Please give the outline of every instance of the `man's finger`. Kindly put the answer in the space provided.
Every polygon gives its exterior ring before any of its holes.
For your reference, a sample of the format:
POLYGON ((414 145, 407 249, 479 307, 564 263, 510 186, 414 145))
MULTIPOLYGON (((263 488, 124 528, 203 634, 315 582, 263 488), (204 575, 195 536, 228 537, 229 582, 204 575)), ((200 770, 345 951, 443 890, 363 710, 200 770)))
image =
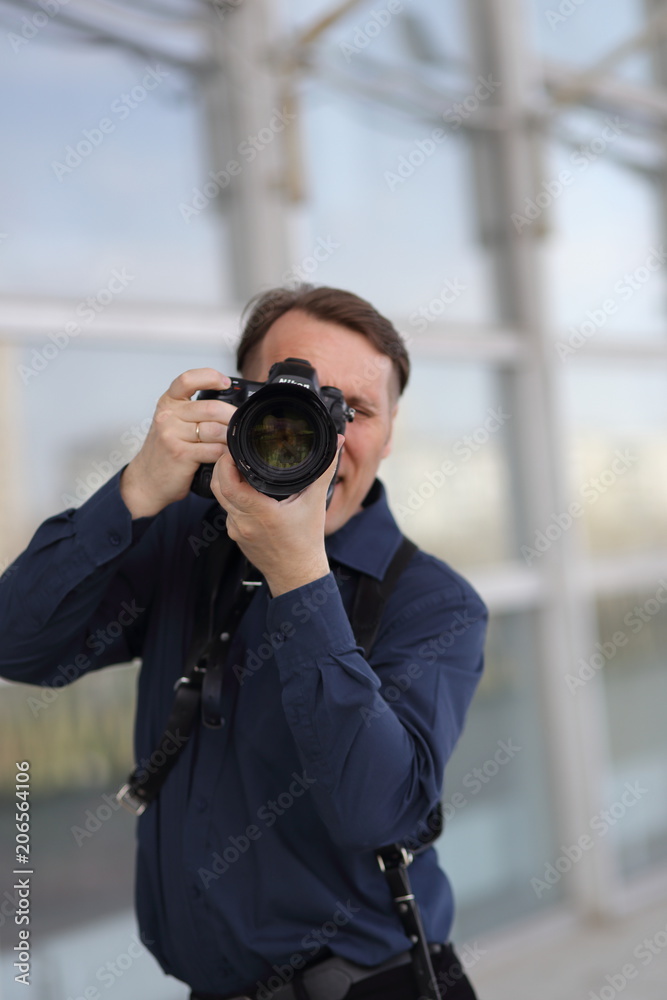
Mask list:
POLYGON ((179 414, 183 420, 196 422, 215 421, 222 423, 228 423, 236 409, 231 403, 215 399, 208 400, 190 400, 180 407, 174 408, 174 412, 179 414))
POLYGON ((231 384, 231 378, 212 368, 200 368, 186 371, 174 379, 167 391, 166 395, 174 399, 189 400, 196 391, 205 389, 220 390, 228 388, 231 384))
POLYGON ((336 453, 330 465, 322 475, 321 480, 327 483, 327 486, 337 471, 340 455, 345 443, 345 438, 343 434, 338 434, 338 440, 336 453))
POLYGON ((238 490, 243 490, 245 485, 249 490, 253 490, 241 474, 227 449, 216 462, 211 481, 211 488, 218 501, 222 503, 222 498, 233 499, 238 490))
POLYGON ((322 473, 320 477, 299 493, 293 494, 282 502, 293 500, 303 496, 308 493, 316 494, 319 491, 327 492, 330 484, 336 474, 341 451, 345 442, 344 435, 338 434, 338 441, 336 453, 329 467, 322 473))
POLYGON ((213 442, 226 444, 227 438, 227 426, 219 422, 190 422, 185 425, 193 433, 185 438, 200 443, 209 443, 213 442))

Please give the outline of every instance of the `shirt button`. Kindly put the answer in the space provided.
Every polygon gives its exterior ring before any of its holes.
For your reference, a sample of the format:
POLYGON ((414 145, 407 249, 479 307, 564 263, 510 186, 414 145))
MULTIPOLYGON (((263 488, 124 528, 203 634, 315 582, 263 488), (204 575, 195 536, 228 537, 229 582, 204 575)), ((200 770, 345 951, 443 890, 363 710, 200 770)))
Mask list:
POLYGON ((199 797, 196 801, 196 808, 198 812, 203 812, 207 809, 209 804, 209 800, 203 797, 199 797))
POLYGON ((118 533, 111 531, 108 535, 108 539, 111 545, 116 546, 120 545, 121 540, 118 533))

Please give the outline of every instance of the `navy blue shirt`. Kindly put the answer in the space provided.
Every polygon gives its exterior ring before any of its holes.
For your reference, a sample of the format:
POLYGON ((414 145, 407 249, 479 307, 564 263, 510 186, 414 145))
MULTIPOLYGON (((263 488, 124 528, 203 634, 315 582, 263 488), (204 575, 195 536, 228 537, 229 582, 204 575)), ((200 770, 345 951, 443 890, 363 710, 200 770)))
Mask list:
MULTIPOLYGON (((441 794, 445 765, 457 740, 482 668, 487 609, 470 585, 442 561, 417 550, 386 604, 369 662, 355 642, 348 616, 359 572, 381 580, 402 538, 378 482, 361 511, 325 541, 335 573, 272 599, 265 583, 255 593, 231 644, 220 708, 224 723, 220 729, 198 727, 156 800, 139 819, 136 898, 140 930, 163 969, 201 992, 230 993, 288 979, 290 970, 333 953, 371 966, 409 948, 372 849, 420 833, 441 794)), ((69 510, 44 522, 0 588, 1 674, 16 681, 61 686, 92 670, 141 657, 135 737, 138 764, 147 768, 172 706, 174 683, 183 671, 193 631, 197 561, 223 527, 220 508, 192 494, 154 517, 132 520, 120 496, 118 474, 77 510, 69 510)), ((413 861, 411 877, 429 940, 446 941, 454 915, 450 885, 431 847, 413 861)))

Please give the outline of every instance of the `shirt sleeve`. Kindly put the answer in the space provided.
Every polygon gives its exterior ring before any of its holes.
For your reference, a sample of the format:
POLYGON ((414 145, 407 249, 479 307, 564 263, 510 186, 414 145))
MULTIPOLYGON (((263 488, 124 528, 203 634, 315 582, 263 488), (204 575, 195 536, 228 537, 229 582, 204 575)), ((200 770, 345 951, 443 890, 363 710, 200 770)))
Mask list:
POLYGON ((69 509, 43 522, 28 547, 0 578, 0 674, 10 680, 61 686, 94 669, 127 661, 140 654, 153 584, 157 532, 151 529, 154 517, 133 520, 121 497, 119 483, 121 471, 77 509, 69 509))
POLYGON ((359 849, 378 847, 411 836, 423 823, 440 798, 446 763, 462 731, 465 715, 482 672, 487 609, 472 588, 457 576, 443 578, 437 567, 415 560, 402 576, 385 609, 379 633, 368 663, 357 643, 332 574, 269 602, 268 628, 285 636, 275 655, 282 684, 283 709, 303 762, 315 780, 312 793, 323 818, 337 842, 359 849))

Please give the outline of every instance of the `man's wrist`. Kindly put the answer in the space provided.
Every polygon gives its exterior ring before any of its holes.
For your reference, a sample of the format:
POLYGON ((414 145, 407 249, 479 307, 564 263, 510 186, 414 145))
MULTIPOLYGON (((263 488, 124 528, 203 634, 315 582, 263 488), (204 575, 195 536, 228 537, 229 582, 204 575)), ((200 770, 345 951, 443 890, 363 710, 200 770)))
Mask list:
POLYGON ((145 496, 134 474, 134 470, 131 463, 122 471, 119 483, 120 495, 133 520, 143 517, 155 516, 165 506, 153 497, 145 496))
POLYGON ((275 572, 265 574, 269 589, 273 598, 311 583, 326 576, 331 570, 325 553, 305 563, 301 563, 296 566, 282 567, 275 572))

